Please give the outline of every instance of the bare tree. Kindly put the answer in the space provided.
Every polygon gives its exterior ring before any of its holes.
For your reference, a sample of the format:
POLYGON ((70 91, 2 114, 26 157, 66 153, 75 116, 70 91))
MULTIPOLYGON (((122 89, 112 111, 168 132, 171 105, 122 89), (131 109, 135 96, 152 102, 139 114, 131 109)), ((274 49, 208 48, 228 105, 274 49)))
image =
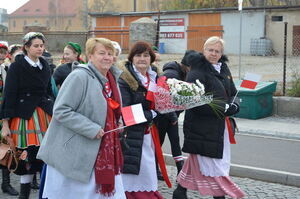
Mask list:
POLYGON ((266 0, 249 0, 250 6, 256 7, 261 6, 265 6, 266 4, 266 0))
POLYGON ((117 8, 111 0, 94 0, 92 8, 93 11, 98 12, 113 11, 117 9, 117 8))

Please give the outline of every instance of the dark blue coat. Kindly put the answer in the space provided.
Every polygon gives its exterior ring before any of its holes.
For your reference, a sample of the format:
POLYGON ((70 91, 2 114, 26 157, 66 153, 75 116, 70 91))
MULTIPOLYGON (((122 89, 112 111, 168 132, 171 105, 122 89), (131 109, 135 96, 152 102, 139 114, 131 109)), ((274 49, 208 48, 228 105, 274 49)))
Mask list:
POLYGON ((52 115, 53 103, 53 95, 51 87, 51 82, 50 80, 51 76, 50 69, 47 62, 42 58, 40 58, 40 61, 43 66, 42 70, 33 67, 24 59, 24 55, 18 55, 15 62, 10 65, 5 82, 4 95, 3 103, 1 111, 1 118, 10 118, 19 117, 25 119, 30 119, 34 111, 37 107, 41 107, 44 111, 50 115, 52 115))

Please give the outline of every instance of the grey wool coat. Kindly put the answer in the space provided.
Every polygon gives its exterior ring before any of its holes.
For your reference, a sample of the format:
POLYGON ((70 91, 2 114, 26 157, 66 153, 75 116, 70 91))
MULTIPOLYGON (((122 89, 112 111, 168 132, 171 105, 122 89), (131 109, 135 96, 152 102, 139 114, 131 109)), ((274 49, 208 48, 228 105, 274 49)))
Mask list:
MULTIPOLYGON (((88 65, 78 64, 73 66, 73 70, 63 83, 55 102, 52 119, 41 145, 38 153, 37 158, 42 160, 47 164, 53 167, 65 176, 84 183, 87 183, 91 177, 101 141, 98 139, 94 139, 101 128, 104 128, 107 112, 107 103, 102 93, 103 87, 107 80, 90 62, 88 65)), ((121 73, 122 72, 113 65, 110 70, 114 76, 117 83, 121 73)))

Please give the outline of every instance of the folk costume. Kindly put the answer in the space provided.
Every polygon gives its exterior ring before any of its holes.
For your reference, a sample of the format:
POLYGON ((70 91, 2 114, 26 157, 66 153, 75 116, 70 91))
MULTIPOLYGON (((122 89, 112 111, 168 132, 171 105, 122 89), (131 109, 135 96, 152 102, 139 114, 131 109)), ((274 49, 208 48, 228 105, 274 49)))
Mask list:
MULTIPOLYGON (((208 105, 203 105, 186 111, 184 123, 184 140, 183 151, 190 154, 177 178, 178 183, 183 187, 192 190, 196 190, 202 195, 210 195, 215 197, 227 195, 233 198, 242 198, 246 194, 229 178, 230 160, 230 135, 229 131, 231 131, 224 117, 224 109, 220 110, 219 115, 208 105)), ((208 62, 204 56, 200 53, 196 53, 188 59, 190 59, 191 70, 187 76, 187 81, 194 83, 197 79, 204 84, 206 93, 212 93, 217 102, 220 107, 225 107, 225 103, 230 103, 237 91, 232 80, 232 76, 226 63, 227 59, 225 56, 222 56, 218 64, 214 65, 208 62)))
POLYGON ((105 134, 100 140, 94 138, 102 127, 106 131, 117 128, 117 121, 119 121, 121 114, 120 110, 121 102, 117 81, 121 73, 116 67, 112 66, 105 78, 91 62, 86 65, 81 64, 73 66, 74 70, 64 82, 56 99, 54 110, 54 114, 46 135, 38 154, 38 158, 42 159, 47 165, 45 184, 43 198, 54 199, 61 198, 68 199, 72 199, 80 197, 80 199, 126 199, 120 173, 123 163, 123 158, 118 133, 116 132, 105 134))
POLYGON ((141 103, 143 108, 144 114, 147 122, 128 127, 126 128, 127 134, 126 140, 129 148, 123 152, 124 154, 124 166, 122 172, 122 177, 124 188, 126 192, 127 199, 162 199, 162 197, 158 191, 158 183, 156 173, 155 156, 160 148, 160 145, 158 137, 158 132, 152 128, 151 123, 153 123, 156 112, 153 111, 154 107, 153 102, 146 99, 147 91, 150 82, 156 83, 157 74, 152 67, 149 66, 146 77, 139 72, 131 62, 127 61, 119 62, 119 67, 123 72, 119 81, 122 98, 123 106, 127 106, 141 103))

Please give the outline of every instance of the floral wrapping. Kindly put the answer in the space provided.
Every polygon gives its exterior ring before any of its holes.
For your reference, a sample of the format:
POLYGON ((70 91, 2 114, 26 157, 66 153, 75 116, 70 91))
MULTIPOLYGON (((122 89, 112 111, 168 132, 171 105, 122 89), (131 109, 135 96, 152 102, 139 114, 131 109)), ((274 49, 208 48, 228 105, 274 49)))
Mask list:
POLYGON ((211 103, 213 99, 212 95, 205 95, 205 89, 198 79, 195 84, 193 83, 184 82, 173 78, 166 80, 166 76, 163 76, 158 79, 156 89, 154 93, 155 105, 155 110, 161 113, 167 113, 177 111, 190 109, 202 105, 211 103))

